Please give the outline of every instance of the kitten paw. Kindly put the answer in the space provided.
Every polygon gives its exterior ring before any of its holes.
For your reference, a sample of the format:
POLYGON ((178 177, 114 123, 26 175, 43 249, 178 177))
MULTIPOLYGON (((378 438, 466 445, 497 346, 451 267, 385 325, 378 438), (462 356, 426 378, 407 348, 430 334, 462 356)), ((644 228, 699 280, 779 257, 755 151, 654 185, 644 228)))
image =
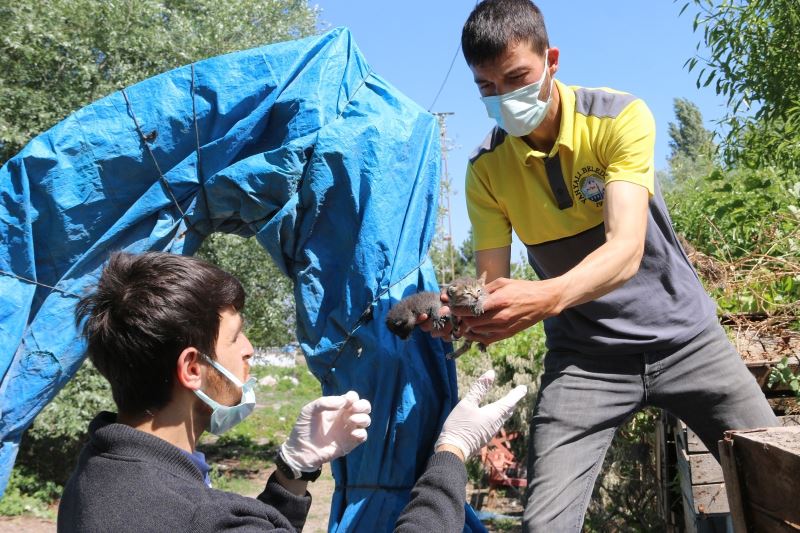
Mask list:
POLYGON ((436 330, 444 329, 445 326, 449 320, 449 316, 439 316, 439 317, 431 319, 433 328, 436 330))

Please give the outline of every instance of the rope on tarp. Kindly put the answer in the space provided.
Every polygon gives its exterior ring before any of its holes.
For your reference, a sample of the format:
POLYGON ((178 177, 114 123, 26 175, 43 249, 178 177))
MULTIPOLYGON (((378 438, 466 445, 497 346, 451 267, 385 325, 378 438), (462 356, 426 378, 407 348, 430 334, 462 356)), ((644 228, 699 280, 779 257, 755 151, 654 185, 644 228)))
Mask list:
POLYGON ((79 299, 82 297, 72 292, 61 289, 54 286, 48 285, 16 274, 11 272, 0 270, 0 274, 15 278, 22 281, 35 285, 51 289, 51 290, 56 291, 65 295, 74 297, 79 299))
POLYGON ((132 119, 140 139, 146 148, 154 164, 159 175, 159 178, 181 216, 181 219, 184 219, 186 215, 176 198, 167 180, 163 174, 152 150, 149 144, 156 139, 157 134, 156 130, 147 135, 144 134, 134 112, 133 107, 124 88, 121 91, 132 119))

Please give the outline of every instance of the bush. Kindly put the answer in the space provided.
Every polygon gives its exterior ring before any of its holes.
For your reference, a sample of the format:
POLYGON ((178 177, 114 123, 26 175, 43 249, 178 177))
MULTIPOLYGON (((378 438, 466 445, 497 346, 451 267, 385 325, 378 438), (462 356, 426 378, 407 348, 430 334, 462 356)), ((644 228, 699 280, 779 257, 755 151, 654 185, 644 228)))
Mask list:
POLYGON ((695 250, 706 257, 702 261, 709 268, 697 268, 708 290, 725 313, 761 313, 786 316, 790 322, 800 309, 800 212, 800 179, 766 168, 758 170, 741 169, 724 171, 718 169, 708 175, 687 180, 668 191, 665 196, 670 209, 676 231, 688 240, 690 257, 695 250))
POLYGON ((54 512, 48 508, 53 501, 59 497, 62 491, 62 486, 50 481, 42 481, 36 473, 23 466, 17 465, 12 472, 3 497, 0 501, 0 515, 5 516, 32 515, 36 517, 54 519, 54 512))

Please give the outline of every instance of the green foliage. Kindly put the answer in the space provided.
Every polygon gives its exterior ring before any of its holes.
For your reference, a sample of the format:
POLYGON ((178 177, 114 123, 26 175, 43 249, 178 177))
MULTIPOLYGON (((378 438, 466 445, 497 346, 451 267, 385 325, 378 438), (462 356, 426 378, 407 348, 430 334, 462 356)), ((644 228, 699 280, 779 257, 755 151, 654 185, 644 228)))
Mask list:
POLYGON ((3 105, 0 115, 0 165, 18 152, 26 142, 72 112, 98 98, 151 76, 200 59, 262 44, 296 38, 314 33, 319 10, 303 0, 231 0, 224 2, 212 0, 122 0, 111 2, 103 0, 53 0, 46 2, 14 2, 3 0, 0 4, 0 15, 4 28, 0 41, 0 101, 3 105))
POLYGON ((669 160, 670 170, 668 174, 669 180, 668 185, 680 184, 694 177, 710 174, 715 167, 714 159, 716 147, 713 141, 713 133, 704 128, 702 115, 697 106, 687 99, 677 98, 673 101, 677 123, 669 123, 670 146, 672 150, 669 160))
POLYGON ((702 252, 722 259, 733 260, 766 246, 792 230, 789 220, 784 221, 785 227, 767 228, 773 224, 775 213, 788 209, 788 195, 775 171, 768 169, 757 171, 746 170, 728 171, 717 169, 707 175, 693 180, 685 185, 666 194, 675 228, 702 252), (764 231, 771 228, 777 233, 770 235, 764 231))
POLYGON ((97 370, 90 360, 86 359, 73 378, 65 386, 55 398, 37 417, 27 433, 29 437, 40 440, 54 437, 62 441, 80 439, 85 434, 88 424, 98 412, 105 410, 115 410, 109 384, 97 370))
MULTIPOLYGON (((788 357, 783 357, 780 362, 775 365, 771 370, 768 380, 768 387, 771 388, 777 385, 782 385, 786 386, 800 399, 800 374, 796 374, 790 365, 788 357)), ((800 357, 798 361, 800 364, 800 357)))
POLYGON ((714 152, 713 134, 704 127, 702 115, 698 107, 688 99, 682 98, 676 98, 673 104, 677 122, 669 124, 668 132, 671 139, 669 144, 672 151, 670 159, 680 156, 693 160, 703 157, 709 158, 714 152))
POLYGON ((753 166, 773 165, 782 169, 796 171, 800 168, 800 79, 797 59, 800 55, 800 4, 795 0, 691 0, 684 4, 681 13, 693 4, 697 10, 694 20, 694 31, 702 29, 702 42, 707 51, 686 61, 689 70, 697 70, 697 87, 713 85, 717 93, 727 98, 728 113, 722 122, 728 132, 723 152, 729 162, 753 166))
POLYGON ((204 242, 196 255, 229 272, 238 278, 244 287, 247 297, 244 312, 246 320, 245 333, 255 346, 282 346, 294 339, 294 327, 295 305, 291 280, 281 272, 270 257, 254 238, 246 239, 234 235, 220 234, 212 234, 204 242))

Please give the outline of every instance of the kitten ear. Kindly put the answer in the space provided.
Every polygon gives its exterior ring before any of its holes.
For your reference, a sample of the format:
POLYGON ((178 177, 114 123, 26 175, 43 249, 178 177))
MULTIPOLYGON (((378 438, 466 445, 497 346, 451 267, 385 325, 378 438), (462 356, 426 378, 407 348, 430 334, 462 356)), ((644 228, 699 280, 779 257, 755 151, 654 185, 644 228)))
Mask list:
POLYGON ((483 284, 484 284, 486 280, 487 275, 487 271, 483 271, 480 277, 478 278, 482 285, 483 284))
POLYGON ((454 296, 455 292, 455 287, 452 285, 447 285, 446 289, 446 293, 451 297, 454 296))

